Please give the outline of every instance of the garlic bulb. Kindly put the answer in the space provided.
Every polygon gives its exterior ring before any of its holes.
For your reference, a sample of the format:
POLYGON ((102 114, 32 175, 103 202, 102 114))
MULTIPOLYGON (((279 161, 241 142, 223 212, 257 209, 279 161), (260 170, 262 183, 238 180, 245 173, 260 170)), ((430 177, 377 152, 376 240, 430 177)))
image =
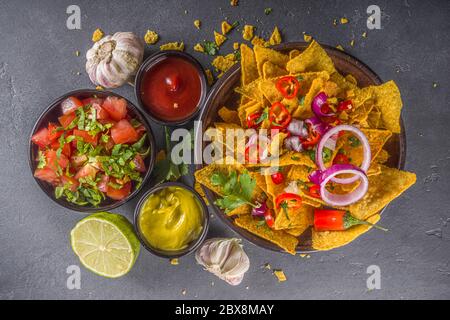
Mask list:
POLYGON ((244 274, 249 268, 250 263, 247 255, 244 251, 241 244, 241 240, 234 238, 230 239, 224 238, 214 238, 206 241, 197 252, 195 256, 198 263, 202 265, 208 271, 219 277, 221 279, 232 285, 236 285, 240 284, 243 278, 244 274))
POLYGON ((118 32, 113 35, 107 35, 100 40, 94 43, 93 47, 87 51, 86 58, 87 58, 86 69, 90 79, 95 85, 99 85, 108 88, 115 88, 124 84, 129 80, 131 76, 135 75, 143 59, 144 49, 143 41, 132 32, 118 32))

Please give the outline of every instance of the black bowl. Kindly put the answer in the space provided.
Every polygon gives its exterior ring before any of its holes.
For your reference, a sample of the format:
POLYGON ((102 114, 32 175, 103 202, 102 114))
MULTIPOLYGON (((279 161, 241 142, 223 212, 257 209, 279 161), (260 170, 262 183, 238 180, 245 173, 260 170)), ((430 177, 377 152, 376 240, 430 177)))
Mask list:
MULTIPOLYGON (((240 97, 233 89, 240 84, 241 69, 238 62, 226 72, 214 85, 211 89, 205 102, 205 105, 198 119, 202 122, 202 126, 198 127, 195 133, 195 137, 202 137, 204 133, 211 124, 218 120, 218 111, 223 105, 230 106, 234 106, 240 97)), ((371 85, 379 85, 383 82, 380 77, 364 63, 356 58, 331 46, 322 45, 333 61, 338 71, 345 75, 352 74, 358 81, 358 86, 363 87, 371 85)), ((206 187, 202 187, 214 213, 228 226, 239 235, 257 246, 274 251, 286 253, 278 246, 238 226, 233 222, 234 218, 227 215, 214 203, 218 196, 206 187)), ((405 129, 401 118, 401 134, 393 134, 384 147, 389 152, 390 157, 386 165, 394 168, 403 169, 405 163, 406 151, 406 142, 405 129)), ((296 249, 297 253, 310 253, 316 251, 312 246, 311 235, 311 230, 309 229, 299 236, 299 244, 296 249)), ((302 51, 307 48, 309 44, 304 42, 290 42, 271 47, 274 49, 286 53, 294 49, 302 51)), ((203 141, 199 140, 195 152, 197 157, 201 159, 202 151, 209 141, 203 141)), ((205 164, 196 165, 196 170, 201 169, 205 164)), ((384 210, 386 207, 381 210, 380 215, 384 210)))
POLYGON ((95 95, 101 98, 105 98, 108 96, 114 96, 124 98, 128 104, 128 113, 133 117, 137 118, 145 127, 147 132, 150 149, 150 155, 144 160, 147 170, 140 187, 132 191, 129 196, 124 199, 118 201, 107 198, 97 207, 91 206, 80 206, 69 202, 62 198, 56 199, 54 192, 54 187, 50 184, 35 178, 34 179, 40 187, 47 195, 51 199, 63 207, 76 211, 87 213, 110 210, 120 206, 127 202, 137 195, 149 178, 154 165, 156 153, 155 146, 155 140, 150 125, 142 111, 137 108, 133 103, 121 96, 115 93, 107 91, 101 91, 90 89, 81 89, 73 91, 67 93, 53 101, 41 114, 37 120, 31 132, 29 140, 29 164, 33 177, 37 166, 38 147, 31 142, 31 137, 39 130, 45 126, 50 122, 58 122, 58 118, 62 113, 60 105, 62 101, 70 96, 75 96, 82 99, 95 95))
POLYGON ((148 251, 157 256, 164 258, 177 258, 189 254, 197 249, 205 239, 209 228, 209 215, 207 206, 201 196, 192 188, 184 184, 177 182, 166 182, 153 187, 144 194, 139 201, 135 209, 134 216, 134 224, 135 230, 142 244, 148 251), (197 239, 189 244, 189 246, 184 249, 176 251, 165 251, 152 247, 147 241, 143 235, 139 227, 139 217, 142 206, 150 195, 158 191, 171 186, 175 186, 183 188, 191 192, 198 200, 202 209, 203 217, 203 228, 201 233, 197 239))
POLYGON ((166 51, 161 51, 153 54, 146 59, 141 65, 135 77, 135 94, 139 105, 153 121, 159 124, 167 126, 176 126, 185 124, 196 117, 202 108, 206 99, 208 88, 207 79, 202 66, 195 58, 188 54, 183 52, 172 50, 168 50, 166 51), (188 61, 196 68, 200 77, 201 87, 201 92, 199 101, 194 112, 185 118, 180 120, 170 121, 162 119, 151 113, 151 111, 147 108, 142 100, 140 90, 142 81, 146 72, 166 58, 167 57, 177 57, 188 61))

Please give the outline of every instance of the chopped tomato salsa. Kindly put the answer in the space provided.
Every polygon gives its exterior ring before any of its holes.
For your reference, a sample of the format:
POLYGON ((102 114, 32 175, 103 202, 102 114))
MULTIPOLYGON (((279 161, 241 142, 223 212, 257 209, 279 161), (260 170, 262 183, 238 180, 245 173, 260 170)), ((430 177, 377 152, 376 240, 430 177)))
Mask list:
POLYGON ((38 146, 37 168, 34 173, 35 177, 55 187, 55 198, 63 198, 72 203, 79 205, 88 205, 97 206, 107 198, 118 200, 125 199, 131 192, 133 188, 137 188, 142 181, 142 176, 146 171, 145 159, 149 152, 148 141, 145 126, 129 114, 126 100, 120 97, 110 96, 105 99, 94 97, 82 99, 75 97, 70 97, 61 102, 61 114, 58 119, 58 123, 51 122, 36 132, 31 139, 32 143, 38 146))

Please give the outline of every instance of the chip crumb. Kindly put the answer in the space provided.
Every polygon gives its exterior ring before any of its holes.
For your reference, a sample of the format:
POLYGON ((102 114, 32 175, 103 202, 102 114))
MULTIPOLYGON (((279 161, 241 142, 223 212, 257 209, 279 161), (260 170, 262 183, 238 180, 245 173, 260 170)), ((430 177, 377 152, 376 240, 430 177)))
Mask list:
POLYGON ((95 89, 99 91, 103 91, 104 89, 102 86, 98 85, 98 87, 97 85, 95 89))
POLYGON ((150 45, 154 44, 158 41, 159 37, 159 36, 156 32, 151 30, 147 30, 146 34, 144 35, 144 39, 145 43, 149 44, 150 45))
POLYGON ((355 41, 356 40, 351 40, 350 42, 350 46, 353 47, 354 47, 355 41))
POLYGON ((231 6, 238 6, 238 0, 231 0, 230 2, 231 6))
POLYGON ((341 46, 340 44, 336 46, 337 49, 341 51, 344 51, 344 47, 343 49, 342 44, 341 46))
POLYGON ((75 54, 77 57, 80 56, 80 52, 81 51, 77 50, 76 49, 75 54))
POLYGON ((337 19, 333 19, 333 25, 336 26, 337 26, 338 22, 338 20, 337 19))
POLYGON ((199 43, 197 43, 194 47, 194 49, 195 51, 204 53, 205 51, 203 45, 199 43))
POLYGON ((211 283, 211 286, 214 286, 215 284, 213 280, 211 283))
POLYGON ((287 280, 287 279, 283 271, 284 270, 274 270, 273 274, 276 276, 279 282, 283 282, 287 280))
POLYGON ((367 38, 367 32, 363 32, 362 35, 363 38, 367 38))
POLYGON ((99 28, 98 28, 93 32, 92 37, 92 41, 95 42, 96 42, 103 38, 104 34, 104 32, 99 28))
POLYGON ((77 70, 76 75, 81 75, 81 72, 78 71, 77 70))
POLYGON ((310 42, 312 40, 312 36, 303 32, 303 38, 305 42, 310 42))
POLYGON ((216 45, 219 47, 227 40, 227 37, 215 31, 214 32, 214 37, 216 45))
POLYGON ((253 38, 254 34, 254 26, 250 25, 244 25, 244 28, 242 32, 243 39, 249 41, 253 38))
POLYGON ((277 26, 275 26, 273 31, 269 39, 269 44, 272 45, 276 45, 281 43, 282 41, 281 33, 280 32, 277 26))
POLYGON ((221 26, 221 30, 223 35, 225 35, 233 29, 233 26, 226 21, 222 21, 221 26))
POLYGON ((265 15, 269 15, 272 11, 273 9, 269 7, 267 8, 265 8, 264 11, 265 15))
POLYGON ((182 295, 186 295, 187 291, 185 288, 181 290, 181 293, 182 295))
POLYGON ((182 42, 170 42, 172 43, 167 43, 160 46, 160 50, 162 51, 167 50, 171 50, 184 51, 184 43, 182 42))
POLYGON ((185 15, 188 14, 188 10, 184 10, 184 13, 185 15))
POLYGON ((238 50, 239 48, 239 43, 238 42, 234 42, 233 44, 233 48, 234 50, 238 50))
POLYGON ((245 289, 248 290, 249 290, 249 286, 246 286, 245 289))
POLYGON ((269 263, 265 263, 263 266, 264 269, 271 270, 271 265, 269 263))
POLYGON ((433 82, 433 88, 437 88, 438 87, 438 83, 437 82, 433 82))
POLYGON ((208 85, 211 86, 214 82, 214 78, 212 73, 210 69, 206 69, 205 72, 207 79, 208 85))
POLYGON ((341 19, 340 17, 340 23, 342 24, 346 24, 350 21, 345 17, 342 17, 341 19))
POLYGON ((179 265, 179 261, 178 258, 172 258, 174 259, 170 259, 170 264, 173 265, 179 265))
POLYGON ((236 59, 235 54, 231 53, 225 56, 220 56, 215 57, 211 64, 216 69, 222 72, 225 72, 230 68, 237 62, 236 59))
POLYGON ((197 19, 198 20, 194 20, 194 26, 198 29, 200 29, 201 25, 201 21, 197 19))

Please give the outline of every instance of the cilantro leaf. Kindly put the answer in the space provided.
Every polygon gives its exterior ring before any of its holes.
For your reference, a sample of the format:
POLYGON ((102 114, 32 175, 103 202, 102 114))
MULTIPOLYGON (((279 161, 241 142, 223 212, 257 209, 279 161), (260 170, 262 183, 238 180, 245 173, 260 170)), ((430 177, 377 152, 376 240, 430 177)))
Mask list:
POLYGON ((211 41, 204 40, 204 44, 203 46, 206 54, 214 56, 215 55, 216 55, 219 49, 215 42, 211 41))

